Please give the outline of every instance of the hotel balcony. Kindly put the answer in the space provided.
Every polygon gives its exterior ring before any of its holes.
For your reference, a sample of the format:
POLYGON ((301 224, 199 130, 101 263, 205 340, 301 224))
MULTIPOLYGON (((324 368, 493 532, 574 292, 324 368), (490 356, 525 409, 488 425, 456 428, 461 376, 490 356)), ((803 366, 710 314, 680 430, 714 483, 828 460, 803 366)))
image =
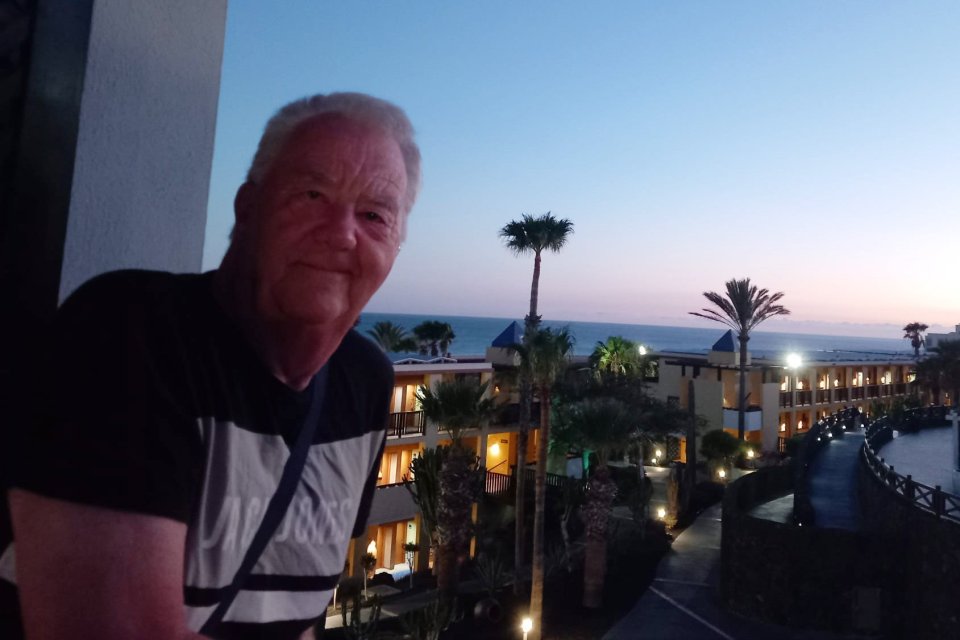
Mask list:
POLYGON ((811 390, 802 390, 796 392, 796 406, 802 406, 809 405, 813 403, 813 394, 811 390))
POLYGON ((387 437, 392 438, 413 437, 425 434, 425 421, 422 411, 407 411, 405 412, 396 412, 390 414, 387 427, 387 437))
POLYGON ((781 407, 793 407, 793 392, 789 391, 781 391, 779 395, 780 400, 779 405, 781 407))
POLYGON ((378 486, 374 492, 368 524, 372 525, 410 519, 418 513, 418 509, 409 491, 405 486, 405 482, 378 486))
POLYGON ((833 390, 834 396, 834 402, 846 402, 849 398, 849 388, 836 388, 833 390))

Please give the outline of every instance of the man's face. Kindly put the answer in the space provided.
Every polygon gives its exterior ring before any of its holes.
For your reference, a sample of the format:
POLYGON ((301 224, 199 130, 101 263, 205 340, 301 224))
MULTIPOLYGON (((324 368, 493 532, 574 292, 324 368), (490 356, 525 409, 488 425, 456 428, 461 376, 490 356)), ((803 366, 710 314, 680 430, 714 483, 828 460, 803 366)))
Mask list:
POLYGON ((253 262, 255 311, 262 320, 309 324, 352 323, 391 270, 399 245, 406 188, 406 170, 399 146, 388 133, 335 114, 324 114, 306 121, 292 133, 259 183, 242 186, 237 199, 237 232, 249 248, 253 262))

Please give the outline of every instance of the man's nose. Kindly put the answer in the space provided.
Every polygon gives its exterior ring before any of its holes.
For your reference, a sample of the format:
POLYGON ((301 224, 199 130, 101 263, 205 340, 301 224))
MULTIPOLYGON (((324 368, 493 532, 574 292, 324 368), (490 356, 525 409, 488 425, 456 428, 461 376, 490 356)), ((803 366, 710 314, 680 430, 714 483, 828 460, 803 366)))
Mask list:
POLYGON ((332 249, 341 250, 352 250, 356 245, 357 219, 353 206, 340 205, 329 207, 322 224, 318 225, 315 234, 316 239, 324 243, 332 249))

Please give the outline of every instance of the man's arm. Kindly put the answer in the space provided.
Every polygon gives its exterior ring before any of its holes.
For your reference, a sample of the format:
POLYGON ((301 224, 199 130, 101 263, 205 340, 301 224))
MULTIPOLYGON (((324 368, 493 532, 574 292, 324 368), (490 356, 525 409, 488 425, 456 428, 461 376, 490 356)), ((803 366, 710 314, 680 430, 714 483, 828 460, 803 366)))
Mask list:
POLYGON ((16 574, 26 636, 30 640, 57 640, 69 638, 95 638, 99 640, 128 640, 132 638, 155 640, 190 640, 202 637, 187 630, 183 602, 183 571, 186 528, 184 524, 167 518, 123 512, 48 498, 26 491, 15 489, 10 491, 9 500, 13 522, 16 559, 16 574))

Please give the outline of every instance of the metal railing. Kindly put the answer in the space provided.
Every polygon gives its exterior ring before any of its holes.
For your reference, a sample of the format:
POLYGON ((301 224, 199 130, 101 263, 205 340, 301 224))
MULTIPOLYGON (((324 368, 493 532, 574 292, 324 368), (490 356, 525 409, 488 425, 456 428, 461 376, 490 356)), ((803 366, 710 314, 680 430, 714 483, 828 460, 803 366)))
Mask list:
POLYGON ((387 437, 396 438, 407 436, 423 435, 425 432, 425 421, 422 411, 392 412, 388 418, 387 437))
POLYGON ((914 480, 910 474, 905 476, 897 472, 894 466, 888 464, 877 454, 881 447, 892 440, 894 428, 906 431, 916 430, 934 425, 942 427, 950 408, 941 406, 905 410, 900 416, 882 416, 867 426, 862 453, 864 463, 878 481, 916 507, 931 513, 938 517, 960 522, 960 496, 943 491, 940 485, 932 487, 914 480))
POLYGON ((789 407, 793 406, 793 392, 789 391, 780 391, 780 407, 789 407))
POLYGON ((510 492, 513 484, 513 479, 512 475, 498 473, 491 471, 486 471, 485 492, 489 495, 495 495, 506 494, 510 492))
POLYGON ((808 405, 812 404, 813 395, 811 390, 796 391, 796 405, 799 406, 808 405))

